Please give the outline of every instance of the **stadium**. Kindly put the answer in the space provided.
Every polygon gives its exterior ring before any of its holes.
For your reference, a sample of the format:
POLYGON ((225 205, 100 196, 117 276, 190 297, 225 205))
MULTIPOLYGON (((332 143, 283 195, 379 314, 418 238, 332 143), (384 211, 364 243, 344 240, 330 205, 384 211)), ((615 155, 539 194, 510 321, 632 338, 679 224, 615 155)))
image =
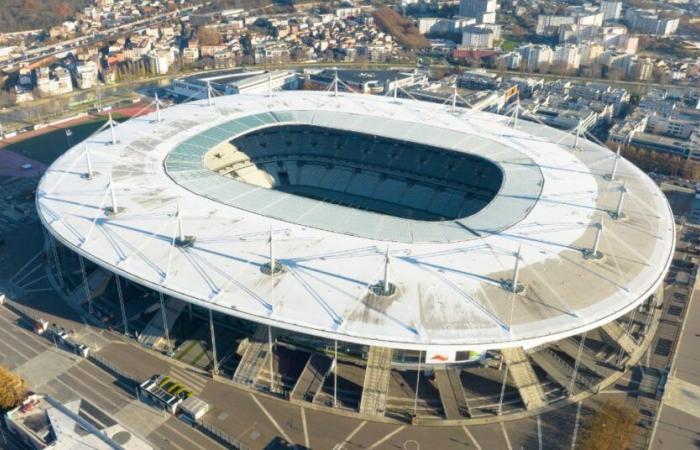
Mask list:
POLYGON ((292 91, 263 95, 222 96, 179 105, 107 127, 65 153, 46 171, 37 191, 37 208, 46 231, 57 284, 72 304, 153 348, 186 361, 185 350, 200 344, 204 356, 191 364, 238 383, 290 399, 371 416, 453 421, 532 413, 596 391, 617 379, 648 345, 675 245, 674 219, 664 195, 642 171, 610 150, 578 135, 508 116, 398 98, 327 92, 292 91))

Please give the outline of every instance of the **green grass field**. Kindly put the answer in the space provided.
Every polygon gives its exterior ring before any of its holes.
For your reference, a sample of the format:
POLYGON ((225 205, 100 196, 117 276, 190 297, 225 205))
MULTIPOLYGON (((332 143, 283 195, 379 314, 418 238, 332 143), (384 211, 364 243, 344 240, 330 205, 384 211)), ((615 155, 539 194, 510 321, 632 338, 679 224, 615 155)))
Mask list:
MULTIPOLYGON (((39 162, 49 165, 68 149, 77 143, 83 141, 93 133, 108 120, 107 118, 97 117, 85 122, 68 127, 72 132, 72 136, 68 137, 64 128, 56 128, 46 133, 36 136, 9 145, 4 149, 12 151, 39 162)), ((115 120, 125 120, 121 117, 115 117, 115 120)))
POLYGON ((510 37, 506 37, 501 43, 501 47, 504 52, 509 52, 513 51, 518 47, 520 43, 510 37))

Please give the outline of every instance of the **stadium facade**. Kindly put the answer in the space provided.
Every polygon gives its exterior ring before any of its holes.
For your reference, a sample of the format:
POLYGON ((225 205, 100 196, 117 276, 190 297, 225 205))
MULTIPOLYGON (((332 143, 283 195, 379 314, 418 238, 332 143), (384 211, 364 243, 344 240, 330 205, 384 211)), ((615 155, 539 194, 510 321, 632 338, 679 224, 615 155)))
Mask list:
POLYGON ((259 95, 226 96, 179 105, 102 130, 64 154, 48 169, 37 190, 37 208, 48 235, 59 282, 77 307, 92 308, 111 282, 122 312, 113 321, 128 330, 128 309, 139 303, 129 292, 147 292, 156 306, 139 339, 166 343, 166 351, 173 353, 177 320, 199 315, 211 333, 210 370, 240 383, 260 387, 300 402, 310 401, 355 410, 367 415, 414 414, 435 418, 462 419, 497 413, 535 410, 581 392, 594 392, 637 357, 651 331, 675 244, 674 218, 664 195, 643 172, 608 149, 570 133, 510 117, 397 98, 338 93, 298 91, 259 95), (413 405, 403 407, 391 373, 402 373, 414 393, 413 405), (217 327, 231 327, 246 336, 230 344, 217 342, 217 327), (285 373, 281 353, 304 354, 299 369, 285 373), (236 361, 227 374, 218 357, 229 347, 236 361))

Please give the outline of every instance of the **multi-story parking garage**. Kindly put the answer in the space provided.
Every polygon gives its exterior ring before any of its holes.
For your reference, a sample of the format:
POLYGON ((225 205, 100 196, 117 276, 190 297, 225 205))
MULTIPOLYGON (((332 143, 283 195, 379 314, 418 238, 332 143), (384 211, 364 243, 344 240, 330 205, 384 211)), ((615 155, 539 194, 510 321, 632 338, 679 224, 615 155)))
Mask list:
POLYGON ((224 377, 301 402, 311 402, 370 415, 417 416, 421 419, 470 419, 556 406, 569 396, 594 392, 614 378, 641 352, 660 298, 656 295, 671 262, 675 235, 673 217, 664 195, 644 173, 608 149, 569 133, 509 117, 396 98, 314 92, 284 92, 268 96, 239 95, 192 102, 131 120, 96 134, 63 155, 47 171, 37 191, 37 208, 46 228, 59 281, 76 306, 129 333, 138 333, 138 341, 224 377), (192 348, 202 348, 197 357, 187 357, 192 348))

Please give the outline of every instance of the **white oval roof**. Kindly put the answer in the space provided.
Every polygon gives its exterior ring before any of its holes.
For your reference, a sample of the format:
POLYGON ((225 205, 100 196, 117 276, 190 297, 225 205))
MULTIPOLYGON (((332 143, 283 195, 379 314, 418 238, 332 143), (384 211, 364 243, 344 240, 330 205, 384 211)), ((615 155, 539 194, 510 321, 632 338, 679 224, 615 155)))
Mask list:
MULTIPOLYGON (((67 151, 46 172, 37 190, 37 207, 45 227, 65 245, 111 271, 172 296, 242 318, 308 334, 363 344, 401 348, 479 350, 516 346, 534 346, 600 326, 629 311, 652 294, 661 283, 671 261, 675 236, 673 217, 664 195, 646 175, 627 161, 620 160, 615 181, 607 180, 615 155, 607 149, 581 139, 580 150, 572 150, 573 136, 521 119, 516 130, 508 125, 508 117, 467 110, 451 113, 449 107, 421 102, 352 94, 298 91, 277 93, 271 98, 255 95, 218 96, 210 108, 205 100, 176 106, 162 112, 162 122, 156 123, 154 114, 130 120, 116 127, 117 145, 112 145, 108 129, 67 151), (333 119, 351 113, 361 121, 372 125, 376 134, 404 139, 429 139, 432 146, 472 153, 496 161, 505 154, 518 155, 529 170, 522 172, 515 160, 500 165, 506 179, 516 184, 523 173, 541 174, 540 186, 533 191, 532 177, 523 177, 523 189, 500 193, 485 209, 492 217, 516 217, 504 226, 480 228, 479 237, 469 233, 469 239, 447 238, 391 239, 385 234, 352 233, 299 220, 289 220, 273 212, 291 197, 266 194, 245 209, 233 197, 252 195, 263 188, 252 189, 224 198, 217 193, 232 180, 196 167, 201 182, 195 187, 165 170, 165 159, 183 142, 217 129, 218 137, 202 148, 235 137, 220 132, 225 124, 250 115, 306 113, 308 123, 350 130, 347 120, 334 123, 333 119), (390 280, 399 292, 391 297, 374 297, 367 288, 383 278, 386 246, 390 251, 390 280), (268 262, 270 226, 273 231, 276 259, 286 267, 286 272, 271 278, 259 269, 268 262), (179 203, 185 234, 197 236, 190 247, 173 246, 177 224, 174 214, 179 203), (583 253, 592 246, 600 217, 606 220, 599 246, 603 259, 586 259, 583 253), (519 282, 526 288, 517 296, 507 289, 520 248, 519 282), (111 172, 118 206, 126 209, 114 217, 105 213, 111 203, 108 186, 111 172), (623 219, 613 220, 623 180, 626 188, 623 219), (85 143, 97 176, 86 179, 85 143), (520 215, 510 210, 527 203, 520 215)), ((324 202, 304 199, 305 215, 327 206, 324 202)), ((434 238, 434 228, 428 229, 415 220, 416 230, 434 238)), ((399 227, 407 219, 392 218, 399 227)))

